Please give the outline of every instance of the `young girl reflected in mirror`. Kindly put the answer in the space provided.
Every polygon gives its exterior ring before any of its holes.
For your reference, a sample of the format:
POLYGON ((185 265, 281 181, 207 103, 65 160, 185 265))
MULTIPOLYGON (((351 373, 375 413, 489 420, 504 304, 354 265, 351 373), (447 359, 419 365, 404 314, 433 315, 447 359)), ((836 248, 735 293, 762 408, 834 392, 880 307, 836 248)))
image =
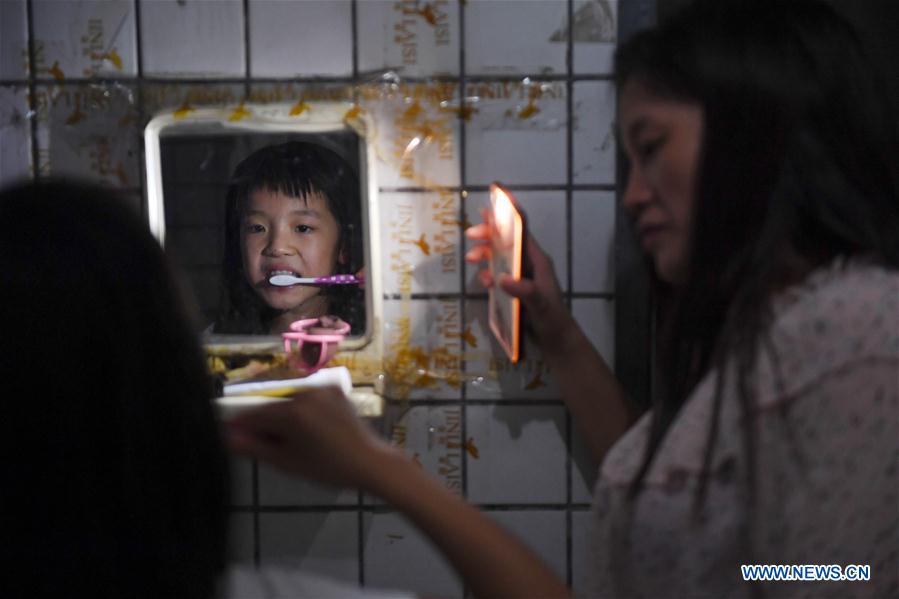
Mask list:
POLYGON ((365 311, 363 290, 355 285, 320 286, 301 284, 277 287, 269 281, 274 274, 291 274, 297 277, 320 277, 343 273, 356 274, 363 268, 360 191, 358 178, 352 167, 335 152, 314 143, 295 141, 261 148, 244 159, 236 168, 230 180, 226 199, 225 242, 223 266, 223 294, 218 317, 211 332, 239 334, 277 334, 288 330, 292 321, 332 314, 349 323, 352 335, 363 332, 365 311))

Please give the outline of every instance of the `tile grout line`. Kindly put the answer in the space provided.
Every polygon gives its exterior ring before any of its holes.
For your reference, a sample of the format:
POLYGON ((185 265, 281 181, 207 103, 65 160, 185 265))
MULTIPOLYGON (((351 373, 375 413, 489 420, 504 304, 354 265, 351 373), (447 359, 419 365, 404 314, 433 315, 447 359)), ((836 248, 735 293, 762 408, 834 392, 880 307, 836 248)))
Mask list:
POLYGON ((251 45, 250 15, 249 0, 242 0, 244 35, 244 101, 249 101, 252 87, 251 45))
POLYGON ((36 91, 36 60, 34 32, 33 0, 26 0, 25 4, 26 14, 26 23, 28 40, 27 44, 28 52, 28 71, 27 75, 28 103, 30 115, 30 128, 32 171, 32 178, 35 182, 40 179, 40 169, 38 141, 38 117, 36 91))
MULTIPOLYGON (((459 144, 460 222, 460 228, 465 226, 469 194, 467 188, 467 121, 465 117, 467 105, 467 78, 466 74, 465 33, 465 2, 459 1, 458 7, 459 70, 458 89, 460 100, 460 110, 458 114, 459 130, 459 144)), ((460 418, 461 438, 460 465, 462 481, 462 496, 467 502, 469 490, 468 483, 467 438, 468 431, 467 422, 467 383, 462 375, 460 386, 460 418)), ((466 287, 467 267, 464 258, 464 229, 460 236, 460 250, 462 257, 460 264, 460 289, 464 294, 466 287)), ((466 316, 466 303, 464 297, 460 302, 460 327, 463 334, 469 321, 466 316)), ((464 357, 467 350, 467 341, 462 334, 461 339, 462 358, 459 363, 462 374, 467 371, 467 363, 464 357)), ((462 596, 467 597, 470 591, 464 581, 459 579, 462 586, 462 596)))
MULTIPOLYGON (((141 25, 142 21, 141 4, 142 0, 134 0, 134 12, 135 42, 136 82, 138 122, 144 127, 146 119, 145 99, 143 79, 143 58, 141 25)), ((138 131, 139 140, 140 156, 139 180, 141 201, 140 206, 142 218, 146 219, 148 212, 148 203, 146 195, 146 150, 143 135, 138 131)))
MULTIPOLYGON (((364 537, 365 511, 364 494, 360 489, 357 494, 357 510, 356 514, 357 532, 357 581, 360 586, 365 586, 365 542, 364 537)), ((358 64, 359 53, 358 32, 358 0, 351 0, 350 5, 351 37, 351 59, 353 94, 353 102, 358 103, 359 69, 358 64)))
MULTIPOLYGON (((574 52, 574 39, 573 0, 567 0, 567 27, 568 33, 566 43, 566 109, 567 115, 566 138, 566 183, 565 198, 566 220, 566 250, 567 274, 566 300, 570 311, 573 305, 573 242, 572 238, 573 228, 573 169, 574 149, 573 138, 574 104, 573 96, 574 90, 573 76, 574 52)), ((572 556, 573 552, 571 507, 572 495, 572 421, 570 412, 565 408, 564 412, 565 420, 565 498, 566 508, 564 512, 565 528, 565 581, 568 588, 572 587, 572 556)))
POLYGON ((253 559, 255 567, 259 568, 261 564, 261 528, 260 524, 261 514, 261 508, 259 498, 259 470, 258 461, 254 459, 251 464, 252 504, 253 526, 253 559))

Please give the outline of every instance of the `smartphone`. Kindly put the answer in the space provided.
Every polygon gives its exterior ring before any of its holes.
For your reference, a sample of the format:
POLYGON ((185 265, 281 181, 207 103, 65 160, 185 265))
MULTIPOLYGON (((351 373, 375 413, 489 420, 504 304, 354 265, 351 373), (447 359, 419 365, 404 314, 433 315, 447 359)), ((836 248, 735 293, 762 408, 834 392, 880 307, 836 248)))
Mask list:
MULTIPOLYGON (((490 269, 494 282, 504 273, 510 275, 516 280, 521 280, 523 265, 524 241, 526 237, 526 224, 524 215, 518 206, 512 194, 495 181, 489 188, 491 208, 488 212, 489 222, 492 229, 491 242, 492 247, 490 269)), ((495 283, 488 292, 488 318, 490 328, 512 363, 518 362, 521 356, 521 309, 520 300, 506 293, 495 283)))

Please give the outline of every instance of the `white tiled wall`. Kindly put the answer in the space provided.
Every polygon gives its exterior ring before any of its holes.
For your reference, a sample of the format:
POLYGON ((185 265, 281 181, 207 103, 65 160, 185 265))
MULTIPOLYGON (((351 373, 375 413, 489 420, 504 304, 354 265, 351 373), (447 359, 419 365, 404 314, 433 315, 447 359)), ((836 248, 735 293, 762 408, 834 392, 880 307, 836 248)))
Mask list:
POLYGON ((351 4, 350 0, 249 0, 250 72, 255 77, 332 76, 351 76, 353 71, 352 56, 352 25, 351 4))
MULTIPOLYGON (((478 221, 487 183, 498 179, 512 189, 526 213, 530 230, 551 258, 571 309, 597 350, 614 365, 615 248, 615 92, 608 78, 616 39, 617 0, 248 0, 184 1, 173 0, 0 0, 0 184, 30 174, 36 156, 40 172, 91 177, 140 197, 142 185, 142 129, 151 115, 164 108, 235 107, 243 100, 293 102, 310 93, 352 101, 366 85, 380 91, 378 97, 362 94, 364 107, 376 124, 375 170, 380 190, 385 340, 392 380, 387 389, 406 400, 391 403, 380 427, 450 490, 488 507, 488 513, 529 546, 578 591, 584 590, 586 527, 595 471, 539 352, 526 341, 522 363, 509 364, 486 324, 486 294, 476 281, 476 268, 463 263, 465 223, 478 221), (34 66, 28 69, 30 6, 34 66)), ((464 586, 432 545, 405 520, 374 499, 291 479, 265 466, 234 459, 230 553, 236 561, 297 564, 313 572, 367 585, 409 589, 428 596, 462 597, 464 586)))
POLYGON ((405 77, 414 76, 459 76, 459 2, 452 0, 434 0, 424 3, 413 0, 361 0, 357 5, 359 27, 358 32, 359 70, 371 74, 381 71, 393 71, 405 77))
POLYGON ((25 0, 6 0, 0 3, 0 23, 2 23, 2 35, 0 35, 0 79, 10 79, 23 78, 27 76, 28 52, 27 33, 26 4, 25 0))
POLYGON ((180 2, 176 0, 154 0, 141 3, 141 38, 144 76, 187 78, 192 77, 244 77, 246 67, 245 60, 246 56, 244 14, 241 0, 217 0, 213 2, 180 2))
POLYGON ((365 541, 364 554, 366 584, 382 588, 415 589, 422 597, 462 597, 462 584, 447 562, 427 538, 401 516, 394 513, 367 513, 363 526, 365 541))
POLYGON ((46 67, 52 69, 54 78, 74 78, 95 76, 110 77, 134 77, 137 73, 134 3, 129 0, 94 0, 73 2, 68 0, 32 0, 32 15, 36 55, 42 59, 46 67))

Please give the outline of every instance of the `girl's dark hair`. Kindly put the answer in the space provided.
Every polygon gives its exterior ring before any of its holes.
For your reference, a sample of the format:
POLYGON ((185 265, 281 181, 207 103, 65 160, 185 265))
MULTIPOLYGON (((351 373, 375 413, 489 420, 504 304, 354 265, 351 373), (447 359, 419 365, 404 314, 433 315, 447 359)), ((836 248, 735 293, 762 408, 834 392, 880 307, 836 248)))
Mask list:
MULTIPOLYGON (((295 141, 264 147, 251 154, 237 166, 230 180, 226 197, 225 240, 222 278, 223 286, 219 314, 214 327, 216 333, 260 334, 269 332, 267 323, 278 314, 264 303, 248 283, 244 272, 240 239, 240 227, 250 196, 257 190, 268 190, 303 200, 314 192, 321 192, 339 225, 338 249, 347 259, 337 265, 337 272, 355 274, 363 267, 364 257, 362 243, 360 188, 358 177, 349 164, 333 151, 313 143, 295 141)), ((327 295, 330 313, 338 316, 351 325, 351 334, 361 333, 364 327, 365 307, 363 291, 352 285, 336 285, 322 288, 322 293, 327 295)))
MULTIPOLYGON (((899 268, 899 148, 896 118, 851 26, 827 5, 813 0, 697 0, 658 28, 638 34, 618 49, 615 68, 618 88, 636 81, 664 98, 695 102, 703 108, 705 130, 698 175, 687 283, 672 292, 673 302, 665 312, 659 349, 662 392, 655 398, 648 451, 631 491, 637 493, 663 437, 698 381, 711 370, 721 372, 705 458, 708 471, 716 435, 726 361, 736 366, 736 386, 748 425, 745 443, 750 490, 754 471, 750 376, 758 347, 768 347, 764 332, 771 323, 771 293, 801 280, 809 271, 842 256, 868 255, 888 266, 899 268)), ((704 478, 697 493, 698 507, 705 491, 704 478)))
POLYGON ((229 484, 227 460, 212 404, 213 388, 180 288, 159 245, 126 200, 93 186, 52 181, 15 186, 0 193, 0 369, 5 398, 0 427, 2 442, 2 558, 8 568, 2 595, 28 597, 212 597, 225 566, 229 484))

